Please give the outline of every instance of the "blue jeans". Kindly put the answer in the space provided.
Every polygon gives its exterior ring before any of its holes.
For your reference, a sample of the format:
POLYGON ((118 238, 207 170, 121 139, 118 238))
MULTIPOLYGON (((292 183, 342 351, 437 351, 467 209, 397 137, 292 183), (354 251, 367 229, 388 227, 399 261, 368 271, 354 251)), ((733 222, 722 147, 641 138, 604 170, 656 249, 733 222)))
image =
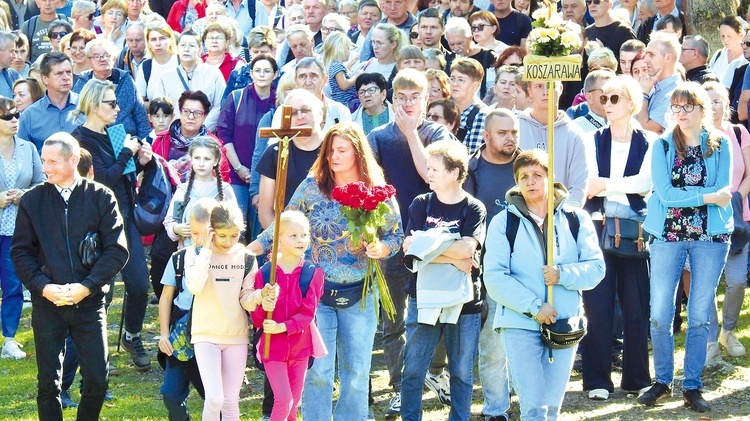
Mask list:
POLYGON ((407 340, 405 348, 401 395, 401 416, 404 421, 421 420, 422 414, 422 393, 425 378, 437 344, 441 336, 444 335, 450 375, 451 407, 448 421, 468 421, 471 413, 473 382, 473 369, 477 354, 481 324, 481 314, 462 314, 456 324, 445 324, 438 322, 435 326, 417 323, 418 317, 417 300, 410 296, 407 310, 406 323, 407 340))
POLYGON ((133 210, 123 212, 123 217, 129 255, 129 259, 121 273, 127 296, 124 304, 125 320, 125 331, 132 333, 140 333, 142 329, 146 308, 148 304, 150 285, 148 269, 146 263, 146 258, 140 235, 132 218, 133 210))
MULTIPOLYGON (((745 290, 747 279, 747 264, 749 247, 747 243, 740 252, 728 255, 724 271, 726 288, 722 310, 722 322, 721 327, 727 331, 731 331, 735 329, 741 312, 745 294, 745 290)), ((719 326, 716 306, 714 305, 712 309, 711 316, 709 320, 709 342, 717 342, 719 334, 719 326)))
POLYGON ((168 412, 168 417, 170 421, 184 421, 190 419, 186 402, 189 392, 189 386, 191 382, 203 399, 205 395, 195 357, 186 362, 180 362, 171 357, 166 357, 166 364, 164 375, 163 383, 160 389, 163 399, 164 404, 168 412))
POLYGON ((246 242, 249 243, 255 239, 260 232, 262 232, 258 218, 256 209, 250 204, 249 186, 246 184, 230 184, 238 204, 242 212, 247 225, 245 237, 246 242))
POLYGON ((729 245, 725 243, 702 241, 654 242, 650 248, 651 270, 651 297, 650 301, 651 317, 650 327, 654 357, 654 366, 657 382, 671 385, 674 377, 674 340, 672 326, 675 310, 675 300, 678 284, 685 261, 689 253, 691 268, 691 285, 688 299, 687 314, 688 324, 685 344, 684 373, 683 389, 698 389, 702 388, 701 373, 704 367, 709 330, 709 317, 714 301, 718 282, 726 261, 729 245))
POLYGON ((482 413, 487 417, 504 415, 510 406, 510 394, 506 356, 501 335, 492 328, 497 302, 486 296, 486 302, 488 306, 488 315, 485 323, 481 330, 479 340, 479 374, 484 397, 482 413))
POLYGON ((0 306, 2 325, 2 333, 4 337, 9 338, 15 337, 20 321, 23 303, 23 289, 22 284, 16 273, 10 256, 11 236, 0 236, 0 287, 2 290, 2 306, 0 306))
POLYGON ((376 330, 376 318, 372 293, 365 297, 366 303, 364 310, 360 310, 360 302, 348 308, 335 309, 322 303, 319 304, 316 319, 320 332, 328 352, 326 356, 315 360, 307 375, 302 398, 302 411, 304 420, 330 420, 333 414, 333 421, 366 421, 369 407, 368 402, 369 378, 374 338, 376 330), (333 397, 335 365, 338 355, 339 397, 336 405, 333 409, 333 397))
POLYGON ((553 362, 549 363, 549 351, 542 343, 539 331, 533 330, 502 328, 501 333, 507 357, 510 374, 513 380, 513 386, 519 399, 520 406, 521 420, 525 421, 548 420, 556 420, 559 415, 567 384, 573 364, 576 347, 553 350, 553 362))
POLYGON ((404 252, 400 251, 396 255, 386 260, 382 266, 391 297, 396 311, 393 321, 383 316, 383 332, 382 336, 383 346, 383 351, 389 373, 389 385, 395 388, 400 388, 403 365, 405 338, 405 321, 407 297, 405 289, 413 274, 407 270, 402 262, 404 252))

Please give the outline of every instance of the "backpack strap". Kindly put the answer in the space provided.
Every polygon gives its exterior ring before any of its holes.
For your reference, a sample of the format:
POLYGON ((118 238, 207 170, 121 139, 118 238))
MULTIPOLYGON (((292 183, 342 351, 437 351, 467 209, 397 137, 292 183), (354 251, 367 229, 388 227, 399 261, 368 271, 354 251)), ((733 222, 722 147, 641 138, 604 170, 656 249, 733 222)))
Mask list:
POLYGON ((574 211, 567 211, 563 210, 567 220, 569 229, 575 241, 577 242, 580 226, 580 222, 577 216, 574 211))
POLYGON ((741 145, 741 130, 739 126, 740 125, 734 125, 733 123, 732 127, 736 138, 737 143, 741 145))
POLYGON ((469 132, 473 126, 474 121, 476 117, 480 110, 479 106, 475 104, 473 110, 468 114, 466 124, 464 129, 460 127, 457 131, 456 137, 462 142, 463 142, 466 136, 469 132))
POLYGON ((507 210, 506 233, 506 237, 509 243, 510 247, 511 254, 513 253, 515 240, 516 238, 520 223, 520 218, 514 213, 507 210))
POLYGON ((179 293, 183 292, 184 288, 183 287, 182 279, 184 275, 184 271, 186 248, 182 248, 184 249, 179 250, 173 254, 171 259, 175 274, 175 279, 177 288, 179 293))
POLYGON ((240 88, 242 89, 237 89, 233 90, 231 94, 234 102, 235 114, 236 116, 238 113, 239 109, 243 96, 244 92, 244 88, 240 88))
MULTIPOLYGON (((25 35, 26 35, 29 42, 31 49, 31 45, 33 38, 33 34, 35 31, 38 18, 38 15, 36 15, 31 17, 28 23, 27 28, 25 35)), ((30 50, 28 54, 31 54, 30 50)))
MULTIPOLYGON (((303 299, 305 297, 310 285, 314 275, 317 265, 306 259, 303 263, 302 270, 299 281, 303 299)), ((270 278, 271 264, 268 260, 260 269, 264 280, 264 284, 270 283, 270 278)))

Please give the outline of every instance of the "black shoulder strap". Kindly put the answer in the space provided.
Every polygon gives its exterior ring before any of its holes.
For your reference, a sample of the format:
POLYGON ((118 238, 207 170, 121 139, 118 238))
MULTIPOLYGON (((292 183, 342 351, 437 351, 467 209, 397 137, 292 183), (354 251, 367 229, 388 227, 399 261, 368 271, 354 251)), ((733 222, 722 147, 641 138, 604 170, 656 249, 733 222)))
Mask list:
MULTIPOLYGON (((249 1, 247 2, 248 10, 248 14, 252 22, 253 22, 253 26, 255 26, 256 12, 256 2, 254 1, 249 1)), ((279 3, 277 6, 277 11, 281 6, 279 3)))
POLYGON ((148 59, 143 62, 143 68, 144 78, 147 85, 149 83, 152 67, 152 59, 148 59))
POLYGON ((568 224, 568 226, 575 241, 577 242, 580 226, 580 222, 577 216, 574 211, 564 211, 568 224))
POLYGON ((184 263, 186 251, 188 249, 184 248, 179 250, 172 255, 172 262, 175 274, 175 279, 177 288, 179 293, 183 292, 183 285, 182 280, 184 273, 184 263))
POLYGON ((510 250, 511 254, 513 253, 515 240, 516 238, 520 223, 520 218, 514 213, 506 210, 507 214, 506 229, 506 237, 508 241, 510 246, 510 250))
POLYGON ((603 127, 602 123, 601 123, 594 118, 592 117, 590 113, 588 113, 583 117, 588 121, 597 129, 599 129, 603 127))
POLYGON ((243 280, 248 275, 251 270, 253 266, 253 260, 255 257, 254 255, 246 251, 245 252, 245 263, 243 280))
POLYGON ((456 136, 462 143, 466 136, 472 128, 475 119, 480 110, 480 106, 475 105, 471 112, 467 115, 466 125, 458 129, 456 136))
POLYGON ((38 15, 34 15, 36 16, 31 17, 27 26, 27 30, 25 35, 26 35, 29 42, 31 44, 33 40, 33 34, 35 31, 38 18, 38 15))
POLYGON ((741 145, 741 130, 739 126, 740 125, 732 125, 733 129, 736 139, 737 143, 741 145))

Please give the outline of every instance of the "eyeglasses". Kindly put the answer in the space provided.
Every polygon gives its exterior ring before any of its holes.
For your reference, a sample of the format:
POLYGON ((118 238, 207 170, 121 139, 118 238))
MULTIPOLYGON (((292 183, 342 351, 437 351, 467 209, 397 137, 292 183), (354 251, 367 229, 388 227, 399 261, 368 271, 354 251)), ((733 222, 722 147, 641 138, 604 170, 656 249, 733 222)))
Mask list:
POLYGON ((437 122, 441 119, 443 118, 443 116, 438 114, 433 114, 427 113, 429 114, 426 114, 425 118, 430 121, 437 122))
POLYGON ((450 79, 450 83, 457 86, 461 86, 467 83, 468 81, 467 79, 455 77, 451 77, 450 79))
POLYGON ((124 15, 122 12, 113 10, 110 10, 106 12, 106 15, 112 17, 124 17, 124 15))
POLYGON ((359 97, 363 97, 367 95, 371 96, 380 91, 381 90, 377 87, 372 87, 365 89, 361 89, 357 92, 359 97))
POLYGON ((471 30, 474 32, 480 32, 484 30, 484 28, 489 27, 494 25, 486 24, 476 24, 478 25, 473 25, 471 26, 471 30))
POLYGON ((226 37, 222 35, 218 35, 220 36, 215 36, 207 37, 206 36, 205 41, 209 42, 214 41, 222 41, 226 40, 226 37))
POLYGON ((104 104, 108 104, 112 109, 116 109, 118 105, 118 103, 117 99, 113 99, 115 100, 106 100, 100 101, 104 104))
POLYGON ((599 98, 601 105, 606 105, 608 101, 615 105, 619 102, 620 96, 616 94, 612 94, 614 95, 601 95, 599 98))
POLYGON ((15 113, 9 113, 1 115, 0 116, 0 120, 9 121, 13 120, 15 117, 15 119, 19 119, 20 117, 20 112, 16 111, 15 113))
POLYGON ((332 27, 322 26, 321 29, 322 31, 327 33, 334 32, 343 32, 343 29, 336 27, 332 27))
POLYGON ((180 111, 182 116, 187 117, 200 119, 201 118, 205 115, 205 112, 201 110, 192 110, 184 108, 181 108, 180 111))
POLYGON ((418 39, 419 35, 419 33, 417 32, 410 32, 410 39, 418 39))
POLYGON ((274 73, 275 72, 271 69, 265 69, 257 68, 252 70, 252 72, 257 75, 269 75, 274 73))
POLYGON ((297 109, 293 109, 291 115, 299 118, 300 117, 304 115, 308 114, 312 112, 312 108, 308 107, 305 106, 297 109))
POLYGON ((69 49, 70 51, 76 53, 80 52, 84 52, 85 51, 85 47, 74 47, 73 46, 69 47, 69 49))
POLYGON ((49 34, 48 34, 50 39, 58 39, 63 37, 67 35, 69 33, 65 31, 56 31, 54 32, 49 32, 49 34))
POLYGON ((607 2, 609 0, 588 0, 586 1, 587 5, 592 5, 590 4, 598 5, 603 2, 607 2))
POLYGON ((679 114, 681 110, 682 111, 686 112, 684 113, 689 113, 693 112, 695 108, 695 104, 688 104, 682 105, 676 104, 672 104, 670 105, 671 111, 675 114, 679 114))
POLYGON ((90 56, 90 58, 95 61, 105 61, 110 59, 112 55, 108 54, 97 54, 90 56))
POLYGON ((417 103, 421 100, 422 96, 418 94, 413 96, 409 97, 399 95, 394 97, 395 102, 404 103, 417 103))
POLYGON ((391 43, 389 42, 384 42, 386 43, 379 41, 372 41, 372 45, 375 47, 379 48, 385 45, 391 43))
POLYGON ((681 51, 696 51, 696 49, 692 48, 681 48, 681 51))

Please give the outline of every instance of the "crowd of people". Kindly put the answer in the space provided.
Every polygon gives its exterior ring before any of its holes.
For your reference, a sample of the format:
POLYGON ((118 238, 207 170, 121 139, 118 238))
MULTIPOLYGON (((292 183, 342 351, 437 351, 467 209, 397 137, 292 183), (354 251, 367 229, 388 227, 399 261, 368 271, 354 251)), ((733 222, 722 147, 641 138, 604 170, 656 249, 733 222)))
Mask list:
POLYGON ((121 342, 137 371, 149 371, 155 358, 165 371, 160 391, 169 420, 189 420, 187 401, 191 385, 201 396, 203 420, 238 420, 242 380, 249 360, 264 374, 263 419, 312 420, 421 419, 424 388, 430 389, 455 421, 470 419, 476 363, 483 396, 482 415, 486 421, 508 420, 512 392, 518 397, 521 420, 557 420, 573 367, 581 371, 584 392, 591 400, 608 400, 618 385, 647 407, 657 404, 681 387, 684 404, 696 412, 710 411, 701 380, 702 369, 728 356, 743 356, 746 349, 736 336, 748 274, 750 166, 750 31, 744 19, 729 14, 716 29, 724 48, 712 54, 704 36, 687 33, 683 8, 676 0, 561 0, 556 12, 581 34, 581 81, 524 81, 524 58, 535 12, 545 5, 532 0, 258 0, 103 0, 2 0, 0 4, 0 228, 3 358, 27 358, 16 337, 27 291, 30 300, 38 376, 37 413, 42 420, 61 420, 63 408, 78 407, 79 416, 96 420, 110 395, 106 316, 119 272, 125 288, 121 342), (393 185, 375 241, 355 241, 335 189, 359 185, 368 188, 393 185), (371 360, 379 324, 391 391, 387 412, 372 414, 371 360), (284 177, 279 177, 280 143, 260 130, 282 126, 308 129, 288 139, 284 177), (364 283, 374 261, 381 270, 396 314, 381 313, 377 304, 386 291, 364 283), (683 304, 687 314, 683 381, 675 382, 675 334, 681 331, 683 304), (158 347, 151 347, 144 326, 149 303, 158 304, 158 347), (79 367, 82 380, 80 403, 68 393, 79 367), (716 293, 722 274, 727 289, 719 314, 716 293), (554 156, 547 156, 549 130, 554 131, 554 156), (613 367, 623 372, 619 385, 613 384, 613 367), (282 190, 284 210, 277 209, 277 190, 282 190), (156 221, 143 216, 156 209, 156 221))

